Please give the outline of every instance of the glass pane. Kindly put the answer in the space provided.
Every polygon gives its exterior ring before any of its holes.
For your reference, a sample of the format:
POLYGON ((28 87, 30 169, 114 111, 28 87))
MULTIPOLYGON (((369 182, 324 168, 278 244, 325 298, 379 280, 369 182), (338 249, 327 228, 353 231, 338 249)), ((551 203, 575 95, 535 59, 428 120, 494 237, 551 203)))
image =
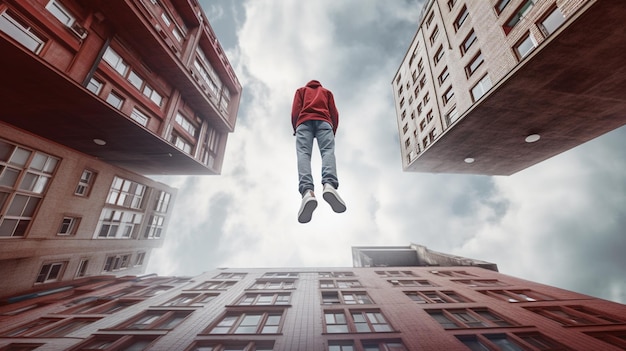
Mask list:
POLYGON ((488 335, 487 338, 492 342, 498 346, 502 351, 524 351, 524 349, 510 340, 504 335, 488 335))
POLYGON ((9 162, 16 165, 23 166, 25 165, 27 160, 31 153, 32 152, 18 147, 13 154, 9 162))
POLYGON ((21 216, 23 211, 27 204, 29 197, 27 196, 16 194, 6 214, 9 216, 21 216))
POLYGON ((9 144, 2 141, 0 141, 0 161, 7 161, 11 155, 14 147, 12 144, 9 144))
POLYGON ((565 19, 562 13, 559 8, 556 8, 542 23, 542 25, 548 35, 553 33, 556 29, 562 25, 565 20, 565 19))
POLYGON ((330 333, 346 333, 348 332, 348 328, 347 325, 327 325, 327 332, 330 333))
POLYGON ((36 152, 30 164, 30 168, 41 171, 43 168, 47 159, 47 156, 40 154, 42 153, 36 152))
POLYGON ((43 41, 35 36, 31 33, 26 30, 23 26, 19 24, 5 11, 0 17, 0 31, 4 32, 33 52, 37 52, 43 42, 43 41))
POLYGON ((18 223, 18 220, 14 219, 4 219, 0 224, 0 237, 7 237, 12 236, 15 229, 18 223))
POLYGON ((141 351, 146 349, 146 347, 150 344, 150 340, 138 340, 127 346, 119 349, 122 351, 141 351))
POLYGON ((0 186, 13 187, 15 184, 20 171, 12 168, 4 167, 4 169, 0 171, 0 186))

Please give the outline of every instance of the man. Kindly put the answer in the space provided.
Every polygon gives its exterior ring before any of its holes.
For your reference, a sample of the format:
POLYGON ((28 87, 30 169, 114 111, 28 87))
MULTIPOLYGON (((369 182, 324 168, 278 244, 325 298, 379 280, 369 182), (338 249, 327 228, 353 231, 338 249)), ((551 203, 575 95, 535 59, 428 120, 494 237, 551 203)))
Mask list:
POLYGON ((346 211, 346 206, 336 190, 339 184, 337 176, 336 163, 334 152, 334 138, 339 122, 339 117, 332 92, 324 88, 318 80, 312 80, 304 87, 297 89, 292 106, 292 124, 296 141, 297 161, 299 181, 299 191, 302 196, 302 202, 298 214, 298 221, 303 224, 310 221, 317 204, 314 192, 314 185, 311 170, 311 157, 313 145, 313 139, 317 139, 317 143, 321 154, 322 162, 322 173, 323 197, 330 205, 334 212, 340 213, 346 211))

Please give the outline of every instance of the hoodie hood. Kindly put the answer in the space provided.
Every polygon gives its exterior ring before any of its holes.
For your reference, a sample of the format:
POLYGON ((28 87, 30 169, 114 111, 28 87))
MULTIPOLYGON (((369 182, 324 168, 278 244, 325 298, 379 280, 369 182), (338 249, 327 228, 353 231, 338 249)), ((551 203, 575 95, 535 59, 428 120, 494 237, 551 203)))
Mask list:
POLYGON ((306 87, 315 88, 322 86, 320 82, 316 80, 312 80, 307 83, 306 87))

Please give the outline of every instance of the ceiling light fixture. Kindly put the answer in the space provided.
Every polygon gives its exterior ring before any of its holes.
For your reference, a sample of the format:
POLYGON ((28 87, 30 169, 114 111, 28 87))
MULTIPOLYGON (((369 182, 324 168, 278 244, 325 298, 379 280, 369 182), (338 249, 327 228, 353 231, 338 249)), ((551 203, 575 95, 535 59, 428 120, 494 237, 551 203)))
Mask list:
POLYGON ((468 157, 464 159, 464 162, 470 164, 474 162, 475 160, 474 158, 468 157))
POLYGON ((540 139, 540 135, 538 134, 529 134, 525 139, 526 142, 529 143, 533 143, 539 140, 540 139))
POLYGON ((93 139, 93 142, 98 145, 101 146, 102 146, 106 145, 106 141, 105 141, 101 139, 95 138, 97 139, 93 139))

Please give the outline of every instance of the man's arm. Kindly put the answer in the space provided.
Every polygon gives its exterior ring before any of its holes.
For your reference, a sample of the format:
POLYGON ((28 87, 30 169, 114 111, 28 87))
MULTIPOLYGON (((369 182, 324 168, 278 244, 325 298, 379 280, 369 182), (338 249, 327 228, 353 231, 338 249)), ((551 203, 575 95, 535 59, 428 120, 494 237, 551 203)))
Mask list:
POLYGON ((302 97, 300 93, 300 89, 298 89, 295 94, 292 106, 291 119, 292 123, 292 127, 295 134, 296 125, 298 118, 302 108, 303 100, 302 102, 302 97))
POLYGON ((339 114, 335 104, 333 93, 329 91, 328 101, 329 103, 329 109, 331 120, 333 124, 333 133, 335 134, 339 124, 339 114))

